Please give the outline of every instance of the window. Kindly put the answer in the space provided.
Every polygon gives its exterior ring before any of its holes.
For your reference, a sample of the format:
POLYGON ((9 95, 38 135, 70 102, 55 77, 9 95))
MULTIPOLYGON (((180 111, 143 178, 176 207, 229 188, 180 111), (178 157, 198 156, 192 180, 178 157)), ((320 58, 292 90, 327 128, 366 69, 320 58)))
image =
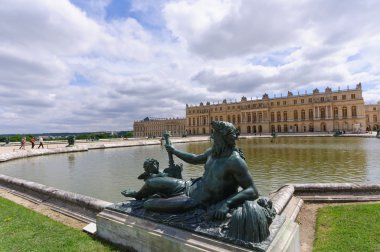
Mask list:
POLYGON ((294 110, 294 120, 298 120, 298 111, 296 110, 294 110))
POLYGON ((256 116, 256 113, 253 113, 253 121, 255 124, 257 120, 256 116))
POLYGON ((352 106, 351 110, 352 116, 352 117, 356 117, 357 115, 357 111, 356 106, 352 106))
POLYGON ((259 112, 258 115, 258 121, 261 122, 262 122, 262 112, 259 112))
POLYGON ((373 107, 373 111, 376 111, 376 107, 373 107))
POLYGON ((248 122, 251 122, 251 113, 248 113, 248 122))
POLYGON ((321 97, 321 102, 324 102, 325 100, 325 98, 323 97, 321 97))
POLYGON ((313 113, 313 109, 309 109, 309 120, 313 120, 313 116, 314 118, 313 113))
POLYGON ((346 100, 346 95, 342 95, 342 100, 346 100))
POLYGON ((280 106, 280 102, 278 100, 277 105, 278 106, 280 106))
POLYGON ((351 94, 351 99, 355 99, 355 94, 351 94))
POLYGON ((308 101, 310 103, 312 103, 312 98, 309 98, 308 101))
POLYGON ((373 115, 373 122, 377 122, 377 115, 373 115))
POLYGON ((270 102, 271 106, 274 106, 274 103, 272 101, 271 104, 270 102))
POLYGON ((326 113, 325 108, 321 108, 320 111, 321 114, 320 115, 321 119, 325 119, 326 115, 326 113))
POLYGON ((295 100, 293 102, 295 106, 297 104, 297 100, 295 100))
POLYGON ((284 111, 283 114, 284 121, 287 121, 287 111, 284 111))
POLYGON ((301 120, 305 120, 305 110, 301 110, 301 120))
POLYGON ((301 104, 304 104, 304 99, 301 99, 301 104))
POLYGON ((334 115, 334 119, 338 119, 338 108, 336 107, 334 107, 333 111, 334 115))
POLYGON ((333 96, 333 100, 336 101, 337 100, 337 96, 333 96))
POLYGON ((274 112, 271 112, 271 122, 274 122, 275 118, 275 116, 274 112))
POLYGON ((342 111, 343 118, 347 118, 347 107, 344 107, 343 106, 342 111))
MULTIPOLYGON (((280 122, 281 120, 281 114, 278 110, 277 115, 277 122, 280 122)), ((280 132, 280 131, 279 130, 279 132, 280 132)))
POLYGON ((283 105, 286 105, 286 101, 283 101, 283 105))

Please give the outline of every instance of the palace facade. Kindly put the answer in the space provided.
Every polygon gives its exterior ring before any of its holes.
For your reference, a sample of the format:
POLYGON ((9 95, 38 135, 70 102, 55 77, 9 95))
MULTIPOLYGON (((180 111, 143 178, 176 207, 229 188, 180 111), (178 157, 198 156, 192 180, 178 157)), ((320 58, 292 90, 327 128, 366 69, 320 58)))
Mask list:
POLYGON ((378 127, 379 111, 379 104, 365 106, 363 101, 361 83, 358 83, 355 89, 350 89, 333 91, 328 86, 322 93, 317 89, 313 90, 313 94, 295 95, 289 91, 286 97, 271 98, 266 94, 262 95, 262 99, 250 100, 243 96, 239 102, 228 102, 224 99, 222 103, 214 104, 207 103, 194 106, 186 105, 186 133, 195 135, 200 134, 211 134, 211 129, 210 124, 213 120, 226 121, 233 123, 239 129, 242 134, 269 133, 274 132, 278 133, 297 132, 329 132, 340 130, 355 132, 364 132, 369 125, 378 127))
POLYGON ((380 102, 376 103, 378 104, 371 104, 365 105, 366 124, 366 130, 369 131, 375 131, 378 129, 380 129, 380 121, 379 123, 380 117, 380 102))
POLYGON ((182 136, 186 134, 185 127, 185 118, 159 118, 147 117, 140 121, 135 121, 133 125, 134 133, 134 137, 161 137, 165 131, 170 131, 172 136, 182 136))

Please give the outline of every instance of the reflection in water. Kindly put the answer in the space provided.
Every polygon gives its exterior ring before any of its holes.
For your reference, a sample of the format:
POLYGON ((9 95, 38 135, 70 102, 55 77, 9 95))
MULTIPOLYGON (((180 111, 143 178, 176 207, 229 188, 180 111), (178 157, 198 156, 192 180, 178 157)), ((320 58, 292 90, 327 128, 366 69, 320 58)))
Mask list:
MULTIPOLYGON (((338 138, 326 137, 304 138, 278 137, 275 143, 271 143, 269 138, 242 139, 237 142, 238 147, 243 150, 252 176, 260 193, 266 195, 280 186, 287 183, 330 182, 380 182, 380 171, 378 167, 380 157, 376 152, 380 143, 379 139, 355 138, 338 138)), ((127 188, 136 189, 141 187, 143 182, 136 178, 143 170, 143 162, 148 157, 158 159, 161 171, 168 166, 168 154, 163 146, 144 146, 117 149, 95 150, 84 152, 37 157, 6 162, 0 164, 0 173, 15 177, 33 181, 58 188, 83 194, 114 202, 120 201, 124 199, 119 192, 127 188)), ((189 152, 198 154, 202 153, 211 146, 212 142, 200 142, 202 143, 175 144, 176 148, 189 152)), ((183 175, 185 179, 200 177, 203 173, 203 165, 189 165, 176 158, 174 163, 184 163, 183 175)))

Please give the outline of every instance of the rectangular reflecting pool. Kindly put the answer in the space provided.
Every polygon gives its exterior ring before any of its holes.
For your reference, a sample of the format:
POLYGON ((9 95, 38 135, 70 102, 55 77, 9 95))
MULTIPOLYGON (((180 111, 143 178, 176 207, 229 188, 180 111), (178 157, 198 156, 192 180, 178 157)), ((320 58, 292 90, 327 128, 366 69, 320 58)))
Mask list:
MULTIPOLYGON (((237 147, 243 150, 250 172, 261 195, 266 195, 270 192, 287 183, 354 182, 380 182, 380 157, 379 153, 380 139, 371 138, 345 137, 277 137, 274 142, 267 138, 240 139, 237 143, 237 147)), ((125 199, 119 192, 126 189, 139 189, 144 181, 137 180, 137 176, 143 172, 143 163, 146 158, 156 158, 160 163, 160 171, 168 167, 168 154, 163 146, 143 146, 113 149, 93 150, 86 152, 41 156, 0 163, 0 173, 6 175, 23 179, 113 202, 118 202, 125 199)), ((211 146, 212 142, 202 142, 198 143, 174 144, 177 149, 199 154, 211 146)), ((175 163, 183 163, 184 168, 183 175, 185 179, 195 178, 203 175, 203 165, 189 165, 180 160, 175 158, 175 163)))

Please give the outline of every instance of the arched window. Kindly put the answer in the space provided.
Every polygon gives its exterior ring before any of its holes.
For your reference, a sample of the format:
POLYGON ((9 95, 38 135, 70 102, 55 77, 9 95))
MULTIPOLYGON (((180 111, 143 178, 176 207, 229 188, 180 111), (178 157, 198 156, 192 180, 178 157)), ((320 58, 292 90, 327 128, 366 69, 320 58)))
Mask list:
POLYGON ((313 120, 314 116, 313 115, 313 109, 309 109, 309 120, 313 120))
POLYGON ((275 132, 275 126, 273 124, 271 127, 271 132, 275 132))
POLYGON ((321 131, 326 131, 326 124, 325 123, 321 123, 321 131))
POLYGON ((351 110, 352 116, 352 117, 356 117, 357 115, 357 111, 356 106, 352 106, 351 110))
POLYGON ((301 110, 301 120, 305 120, 305 110, 301 110))
POLYGON ((314 130, 313 124, 309 124, 309 132, 313 132, 314 130))
POLYGON ((338 119, 338 107, 334 107, 333 109, 334 119, 338 119))
POLYGON ((277 125, 277 132, 281 132, 281 125, 277 125))
POLYGON ((251 127, 249 126, 247 126, 247 133, 251 133, 251 127))
POLYGON ((320 117, 321 119, 325 119, 326 117, 326 112, 325 108, 320 108, 320 117))
POLYGON ((342 111, 343 118, 347 118, 347 107, 344 107, 343 106, 342 111))

